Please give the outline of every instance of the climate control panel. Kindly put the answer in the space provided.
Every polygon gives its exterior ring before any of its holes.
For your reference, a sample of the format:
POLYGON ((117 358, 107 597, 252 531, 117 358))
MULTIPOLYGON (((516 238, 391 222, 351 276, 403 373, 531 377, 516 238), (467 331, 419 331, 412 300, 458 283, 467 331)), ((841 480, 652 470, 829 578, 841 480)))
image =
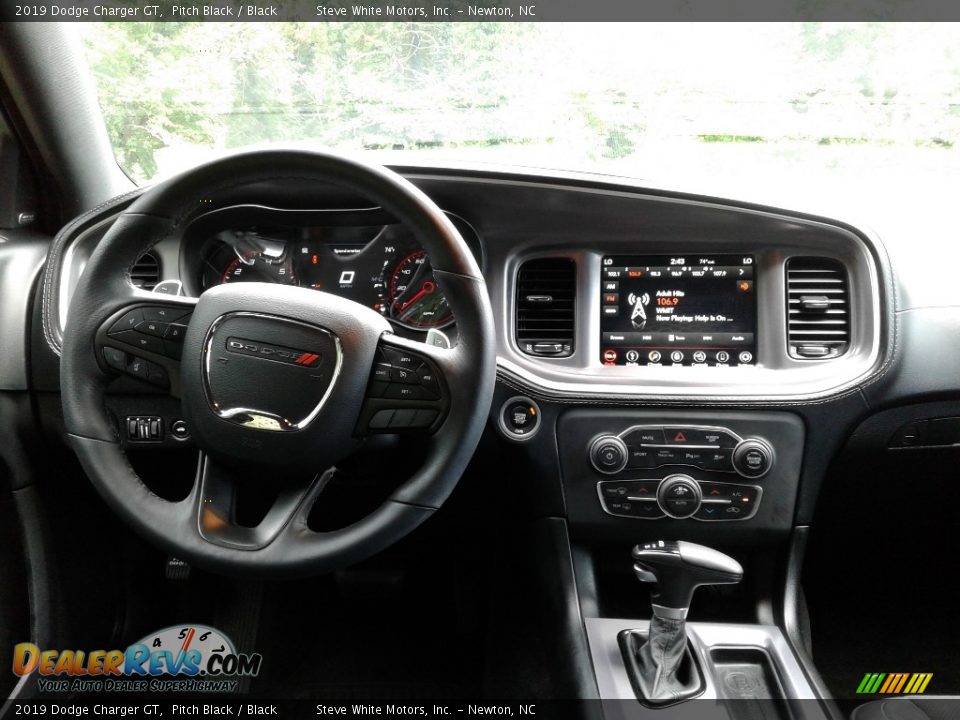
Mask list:
POLYGON ((676 425, 668 426, 644 425, 631 427, 616 435, 601 435, 592 441, 588 450, 589 461, 598 472, 613 475, 625 470, 649 469, 666 466, 690 466, 705 470, 723 472, 735 472, 746 478, 759 479, 770 471, 774 463, 774 450, 767 441, 758 437, 743 438, 728 428, 690 425, 676 425))
POLYGON ((792 530, 804 450, 805 427, 802 420, 791 412, 758 409, 638 407, 576 407, 563 412, 556 421, 556 439, 567 518, 576 537, 615 538, 622 541, 637 541, 637 533, 652 532, 664 537, 682 537, 695 542, 776 543, 792 530))
POLYGON ((687 475, 677 473, 658 479, 601 481, 596 484, 601 505, 607 514, 623 517, 646 519, 659 519, 663 518, 684 519, 689 518, 702 521, 733 521, 750 519, 757 511, 762 493, 761 486, 698 480, 687 475))

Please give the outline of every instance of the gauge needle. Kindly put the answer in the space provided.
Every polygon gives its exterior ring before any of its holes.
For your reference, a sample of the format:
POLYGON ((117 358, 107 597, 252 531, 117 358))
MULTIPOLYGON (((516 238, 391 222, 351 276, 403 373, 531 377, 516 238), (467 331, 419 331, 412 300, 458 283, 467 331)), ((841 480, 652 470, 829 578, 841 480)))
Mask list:
POLYGON ((424 295, 431 294, 435 291, 436 287, 434 283, 430 281, 426 281, 418 292, 406 302, 401 305, 400 310, 402 312, 424 295))

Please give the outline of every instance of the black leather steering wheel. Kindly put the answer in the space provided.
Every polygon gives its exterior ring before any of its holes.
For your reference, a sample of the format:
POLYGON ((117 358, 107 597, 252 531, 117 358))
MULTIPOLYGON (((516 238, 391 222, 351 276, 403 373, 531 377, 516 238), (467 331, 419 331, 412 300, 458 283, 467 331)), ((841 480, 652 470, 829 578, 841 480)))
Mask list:
POLYGON ((265 151, 237 155, 200 166, 147 190, 112 225, 88 261, 72 299, 64 335, 61 368, 62 401, 67 435, 86 473, 108 504, 141 535, 178 557, 215 570, 266 575, 320 573, 355 563, 389 546, 425 521, 450 495, 475 450, 487 418, 495 379, 493 316, 485 284, 470 249, 441 210, 415 186, 390 170, 325 153, 265 151), (442 349, 396 336, 383 316, 366 306, 313 289, 256 283, 217 286, 196 299, 156 295, 132 287, 127 273, 144 252, 183 225, 202 198, 248 185, 275 181, 324 183, 346 188, 377 203, 413 232, 428 254, 437 281, 456 319, 460 337, 453 348, 442 349), (106 388, 115 376, 107 353, 120 351, 167 369, 171 393, 181 398, 184 417, 203 454, 191 494, 178 503, 158 497, 144 484, 128 462, 116 426, 105 406, 106 388), (306 519, 324 484, 325 471, 357 449, 383 409, 421 419, 428 449, 424 465, 373 512, 350 526, 330 532, 314 532, 306 519), (303 472, 313 480, 285 485, 259 525, 250 528, 235 522, 236 464, 264 467, 262 482, 271 483, 271 470, 303 472), (185 327, 182 349, 146 341, 136 329, 144 319, 175 321, 185 327), (380 381, 384 361, 418 371, 427 388, 416 392, 380 381), (138 337, 143 348, 130 345, 138 337))

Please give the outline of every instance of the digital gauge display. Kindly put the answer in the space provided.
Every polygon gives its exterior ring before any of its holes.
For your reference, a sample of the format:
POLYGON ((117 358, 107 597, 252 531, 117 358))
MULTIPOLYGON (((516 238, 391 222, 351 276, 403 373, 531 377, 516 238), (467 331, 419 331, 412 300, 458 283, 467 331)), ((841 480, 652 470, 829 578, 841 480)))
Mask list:
POLYGON ((454 319, 447 301, 434 276, 427 253, 401 225, 377 225, 358 227, 256 227, 221 232, 211 238, 203 255, 202 290, 219 284, 251 281, 287 284, 310 288, 341 296, 372 308, 397 324, 415 330, 447 327, 454 319))

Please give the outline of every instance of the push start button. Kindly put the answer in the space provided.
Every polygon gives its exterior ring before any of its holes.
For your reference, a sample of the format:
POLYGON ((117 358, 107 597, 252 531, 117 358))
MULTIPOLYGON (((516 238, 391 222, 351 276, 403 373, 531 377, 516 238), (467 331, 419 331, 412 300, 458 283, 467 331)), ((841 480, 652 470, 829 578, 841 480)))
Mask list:
POLYGON ((539 406, 530 398, 522 396, 518 396, 509 399, 502 405, 499 418, 499 425, 502 432, 511 440, 524 441, 530 439, 539 429, 541 421, 541 414, 539 406))

